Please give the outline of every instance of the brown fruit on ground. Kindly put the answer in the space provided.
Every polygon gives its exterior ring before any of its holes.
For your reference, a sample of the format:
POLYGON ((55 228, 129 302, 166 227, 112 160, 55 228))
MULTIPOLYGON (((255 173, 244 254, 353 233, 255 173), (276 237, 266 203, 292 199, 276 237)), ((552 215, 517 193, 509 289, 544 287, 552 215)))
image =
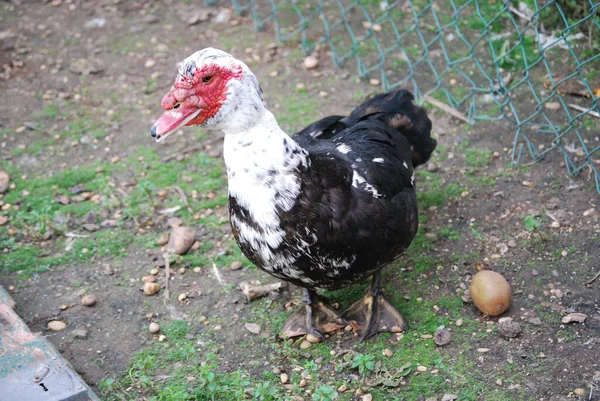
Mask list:
POLYGON ((498 316, 508 309, 512 300, 511 291, 508 283, 501 274, 488 270, 482 270, 475 275, 472 280, 470 286, 470 294, 473 302, 482 312, 490 316, 498 316))

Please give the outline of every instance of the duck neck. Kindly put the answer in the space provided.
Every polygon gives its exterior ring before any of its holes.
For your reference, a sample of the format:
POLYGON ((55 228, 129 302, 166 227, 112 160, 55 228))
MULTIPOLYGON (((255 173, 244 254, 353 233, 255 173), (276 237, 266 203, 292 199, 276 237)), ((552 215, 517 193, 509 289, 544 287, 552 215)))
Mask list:
POLYGON ((229 195, 234 198, 239 206, 247 210, 255 221, 261 225, 266 226, 278 225, 277 211, 289 211, 294 205, 301 187, 299 172, 307 168, 309 164, 308 152, 289 136, 281 130, 274 116, 266 108, 257 119, 255 124, 237 132, 225 131, 224 150, 224 157, 227 168, 229 195))

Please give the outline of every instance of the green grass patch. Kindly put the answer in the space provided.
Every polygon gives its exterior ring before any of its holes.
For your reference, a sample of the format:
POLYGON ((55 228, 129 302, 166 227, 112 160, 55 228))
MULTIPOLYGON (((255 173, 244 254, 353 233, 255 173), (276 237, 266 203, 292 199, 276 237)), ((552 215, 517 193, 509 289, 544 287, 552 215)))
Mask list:
POLYGON ((315 121, 315 115, 319 115, 319 103, 315 96, 304 90, 297 90, 294 94, 294 102, 284 101, 281 102, 283 109, 281 112, 275 113, 280 126, 284 132, 292 133, 315 121))
POLYGON ((482 149, 469 148, 465 150, 465 161, 467 166, 475 168, 487 166, 491 163, 492 152, 488 150, 482 149))

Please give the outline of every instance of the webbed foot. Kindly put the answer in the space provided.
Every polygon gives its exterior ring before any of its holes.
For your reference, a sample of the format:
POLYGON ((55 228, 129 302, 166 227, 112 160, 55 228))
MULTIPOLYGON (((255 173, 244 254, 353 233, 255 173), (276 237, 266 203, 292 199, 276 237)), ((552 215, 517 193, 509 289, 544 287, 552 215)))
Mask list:
POLYGON ((305 290, 306 304, 290 316, 284 323, 279 331, 278 336, 285 338, 291 338, 300 336, 310 334, 322 340, 324 339, 324 334, 332 332, 344 327, 348 324, 335 309, 329 306, 319 299, 315 291, 311 290, 305 290))
POLYGON ((407 325, 399 311, 384 298, 379 283, 379 272, 376 272, 373 276, 370 293, 349 307, 342 315, 345 319, 354 323, 353 326, 358 327, 358 335, 359 333, 361 342, 381 332, 397 332, 406 331, 407 325))

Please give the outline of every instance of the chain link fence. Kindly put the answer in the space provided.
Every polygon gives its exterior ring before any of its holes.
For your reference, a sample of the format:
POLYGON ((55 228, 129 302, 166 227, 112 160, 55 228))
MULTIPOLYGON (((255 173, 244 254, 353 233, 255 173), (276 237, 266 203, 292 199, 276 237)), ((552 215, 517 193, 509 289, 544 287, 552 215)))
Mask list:
POLYGON ((274 29, 278 41, 299 43, 306 54, 310 54, 317 46, 328 46, 332 51, 334 64, 340 66, 354 62, 361 78, 378 79, 385 91, 399 87, 411 88, 417 99, 424 100, 469 123, 507 119, 516 127, 511 161, 518 165, 527 153, 537 162, 551 152, 559 151, 571 177, 584 173, 595 182, 600 192, 600 56, 600 3, 589 0, 525 0, 521 2, 495 0, 407 0, 391 2, 379 0, 231 0, 236 13, 252 15, 257 30, 274 29))

